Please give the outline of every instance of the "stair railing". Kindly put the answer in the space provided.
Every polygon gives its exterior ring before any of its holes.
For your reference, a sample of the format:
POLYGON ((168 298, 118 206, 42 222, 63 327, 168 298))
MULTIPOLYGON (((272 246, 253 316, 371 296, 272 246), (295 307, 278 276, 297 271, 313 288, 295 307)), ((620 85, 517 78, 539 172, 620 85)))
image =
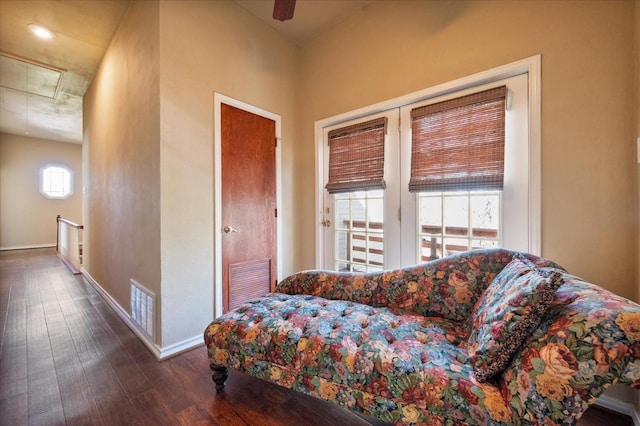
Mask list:
POLYGON ((80 225, 63 218, 57 214, 57 238, 56 249, 59 257, 66 266, 70 269, 72 273, 77 274, 81 273, 83 249, 82 246, 82 235, 83 225, 80 225))

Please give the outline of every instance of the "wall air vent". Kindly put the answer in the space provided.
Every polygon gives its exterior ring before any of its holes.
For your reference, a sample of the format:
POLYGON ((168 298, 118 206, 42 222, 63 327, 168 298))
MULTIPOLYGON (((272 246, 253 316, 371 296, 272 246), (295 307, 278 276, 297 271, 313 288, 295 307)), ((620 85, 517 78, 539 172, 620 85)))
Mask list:
POLYGON ((136 326, 150 338, 152 342, 155 342, 155 307, 156 295, 131 278, 131 318, 136 326))

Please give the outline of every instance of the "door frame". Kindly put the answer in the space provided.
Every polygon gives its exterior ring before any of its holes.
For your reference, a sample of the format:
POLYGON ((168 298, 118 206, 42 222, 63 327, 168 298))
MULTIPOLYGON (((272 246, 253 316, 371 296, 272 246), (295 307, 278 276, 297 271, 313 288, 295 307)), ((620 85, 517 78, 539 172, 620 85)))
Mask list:
POLYGON ((527 58, 415 92, 345 113, 315 121, 315 150, 316 156, 315 209, 316 267, 320 268, 325 262, 324 256, 325 252, 322 221, 327 218, 323 209, 325 175, 324 170, 325 159, 324 152, 324 128, 350 120, 367 116, 444 95, 450 93, 522 74, 528 74, 529 126, 528 140, 529 148, 529 223, 528 230, 529 252, 540 256, 541 250, 541 136, 541 55, 538 54, 527 58))
POLYGON ((221 104, 226 104, 275 121, 275 136, 277 140, 276 151, 276 206, 278 213, 276 220, 276 230, 277 280, 281 280, 282 268, 282 215, 281 178, 281 149, 282 145, 281 134, 281 119, 279 115, 215 92, 214 93, 214 207, 213 239, 214 243, 214 319, 223 313, 222 280, 222 238, 223 230, 221 206, 222 208, 222 200, 221 129, 221 104))

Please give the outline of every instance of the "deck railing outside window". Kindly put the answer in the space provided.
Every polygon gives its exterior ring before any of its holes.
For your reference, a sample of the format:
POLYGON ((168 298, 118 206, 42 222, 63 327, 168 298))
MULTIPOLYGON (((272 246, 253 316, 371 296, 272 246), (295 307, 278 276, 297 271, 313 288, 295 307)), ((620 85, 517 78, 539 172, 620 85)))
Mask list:
MULTIPOLYGON (((420 261, 425 262, 464 251, 474 249, 498 247, 498 229, 471 227, 447 226, 422 225, 420 235, 420 261)), ((343 271, 365 272, 384 268, 382 261, 384 254, 383 246, 384 242, 383 230, 383 222, 352 220, 354 221, 344 220, 342 224, 346 232, 346 259, 339 261, 341 265, 347 264, 351 266, 337 269, 343 271)))

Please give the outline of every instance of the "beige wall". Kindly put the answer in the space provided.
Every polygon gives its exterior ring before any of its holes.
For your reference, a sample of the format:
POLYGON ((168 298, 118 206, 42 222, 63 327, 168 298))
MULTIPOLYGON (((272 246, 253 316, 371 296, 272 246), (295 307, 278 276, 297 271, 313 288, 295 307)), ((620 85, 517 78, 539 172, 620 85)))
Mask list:
POLYGON ((111 296, 125 310, 130 310, 130 278, 134 279, 161 297, 160 250, 160 139, 159 113, 160 109, 159 84, 158 2, 142 1, 132 5, 109 47, 83 100, 84 136, 87 193, 85 205, 85 269, 111 296))
MULTIPOLYGON (((640 0, 635 0, 635 57, 636 61, 635 66, 635 109, 636 131, 635 135, 636 139, 640 139, 640 0)), ((636 145, 638 163, 636 167, 637 171, 638 215, 640 220, 640 145, 636 145)), ((637 282, 637 300, 640 300, 640 260, 638 263, 637 282)), ((640 253, 640 223, 638 223, 636 229, 638 237, 638 253, 640 253)), ((637 407, 640 407, 640 396, 639 394, 637 407)))
MULTIPOLYGON (((200 335, 204 326, 213 318, 214 252, 213 242, 214 232, 221 232, 213 229, 214 207, 213 152, 214 134, 214 91, 279 115, 282 119, 283 205, 283 222, 288 223, 295 216, 294 200, 286 195, 291 193, 292 158, 296 143, 295 124, 297 120, 294 100, 297 80, 297 49, 265 23, 257 19, 233 2, 225 1, 204 2, 197 1, 161 1, 160 6, 161 178, 163 314, 163 343, 173 343, 186 336, 200 335)), ((294 261, 290 254, 294 252, 292 228, 284 227, 284 273, 292 273, 294 261)))
POLYGON ((542 254, 560 263, 572 272, 627 297, 637 299, 638 243, 638 199, 635 149, 634 92, 634 0, 620 1, 539 1, 423 2, 411 1, 373 2, 358 14, 317 38, 301 52, 300 99, 305 100, 300 122, 301 146, 296 151, 296 202, 299 207, 298 246, 303 255, 298 267, 314 267, 314 174, 314 121, 423 89, 538 54, 542 57, 542 254))
MULTIPOLYGON (((203 329, 213 319, 214 291, 213 167, 214 91, 280 115, 282 119, 283 194, 291 194, 291 166, 295 142, 295 89, 297 81, 297 48, 235 3, 228 1, 168 1, 135 1, 100 66, 98 73, 85 97, 85 143, 88 147, 89 196, 86 206, 91 227, 87 271, 125 310, 129 311, 129 278, 134 278, 161 296, 157 345, 165 348, 195 337, 200 341, 203 329)), ((292 197, 283 197, 284 223, 293 217, 292 197)), ((284 253, 294 252, 291 227, 284 230, 284 253)), ((292 260, 286 256, 283 270, 293 272, 292 260)))
POLYGON ((638 298, 638 170, 635 159, 636 128, 634 84, 634 1, 602 2, 583 1, 375 2, 299 50, 232 1, 135 1, 112 43, 85 98, 85 148, 89 174, 85 221, 90 227, 89 272, 127 310, 131 276, 161 295, 162 331, 156 342, 164 347, 198 335, 213 315, 213 214, 213 121, 214 91, 282 115, 284 261, 283 274, 315 266, 314 121, 332 116, 535 55, 542 54, 543 254, 565 265, 569 270, 629 298, 638 298))
POLYGON ((0 134, 0 249, 11 249, 56 245, 56 216, 58 215, 77 223, 82 223, 82 146, 78 144, 65 143, 7 134, 0 134), (73 194, 65 199, 48 199, 39 192, 40 168, 48 164, 61 164, 73 171, 73 194))

